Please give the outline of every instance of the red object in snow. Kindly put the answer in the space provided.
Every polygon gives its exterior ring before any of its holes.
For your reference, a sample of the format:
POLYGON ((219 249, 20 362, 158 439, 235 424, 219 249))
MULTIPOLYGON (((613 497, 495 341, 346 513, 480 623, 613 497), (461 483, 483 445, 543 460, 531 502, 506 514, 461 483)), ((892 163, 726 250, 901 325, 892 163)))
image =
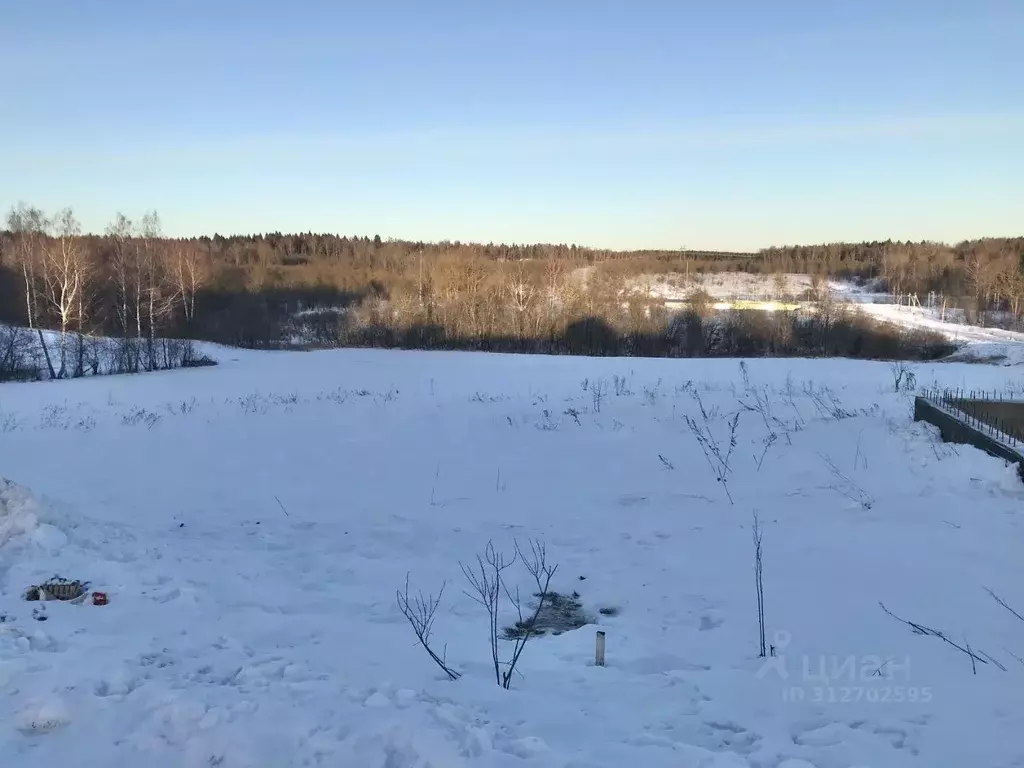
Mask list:
POLYGON ((93 604, 97 606, 108 605, 108 595, 104 592, 93 592, 93 604))

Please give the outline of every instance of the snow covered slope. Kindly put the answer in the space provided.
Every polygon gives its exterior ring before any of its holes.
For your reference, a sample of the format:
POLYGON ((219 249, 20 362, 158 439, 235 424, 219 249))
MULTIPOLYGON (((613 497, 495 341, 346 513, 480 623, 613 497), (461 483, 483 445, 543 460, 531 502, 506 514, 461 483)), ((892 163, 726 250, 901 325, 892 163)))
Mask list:
MULTIPOLYGON (((366 351, 252 353, 218 349, 218 368, 0 387, 0 474, 14 482, 0 488, 0 764, 16 766, 358 766, 362 768, 496 766, 785 768, 1010 766, 1024 763, 1019 731, 1024 702, 1024 624, 985 593, 986 586, 1024 612, 1023 487, 1012 468, 973 449, 939 443, 933 427, 911 421, 910 396, 894 393, 888 365, 836 360, 624 360, 366 351), (466 595, 459 561, 472 562, 490 540, 504 552, 531 537, 546 541, 559 592, 576 592, 596 624, 528 643, 510 692, 494 684, 484 611, 466 595), (412 588, 435 593, 447 581, 433 634, 462 678, 451 683, 419 648, 394 599, 408 572, 412 588), (111 596, 107 607, 48 602, 38 622, 22 590, 54 575, 85 579, 111 596), (759 659, 751 522, 756 509, 763 531, 767 639, 778 655, 759 659), (720 483, 686 418, 729 453, 730 423, 738 418, 728 473, 720 483), (951 642, 974 649, 980 661, 885 614, 879 602, 895 615, 945 632, 951 642), (607 667, 593 666, 597 628, 607 632, 607 667)), ((1009 368, 940 363, 915 367, 917 382, 1023 392, 1024 381, 1009 368)), ((512 587, 530 585, 515 568, 512 587)))
POLYGON ((993 361, 1011 365, 1024 363, 1024 333, 1016 331, 971 325, 941 320, 938 309, 882 303, 861 303, 856 305, 858 310, 868 314, 876 319, 903 327, 937 332, 961 346, 954 358, 970 361, 993 361))
MULTIPOLYGON (((827 287, 835 300, 849 309, 869 315, 875 319, 909 329, 919 329, 940 333, 961 347, 953 358, 965 361, 997 362, 1006 365, 1024 364, 1024 333, 993 328, 985 328, 940 318, 940 309, 897 304, 891 295, 878 292, 872 284, 862 285, 840 280, 830 280, 827 287)), ((667 275, 644 275, 632 280, 629 285, 630 290, 641 290, 653 298, 662 299, 674 305, 687 301, 691 294, 698 288, 717 300, 737 299, 770 300, 778 298, 780 288, 787 297, 799 297, 812 288, 812 280, 808 274, 784 274, 777 276, 742 273, 706 273, 689 276, 675 273, 667 275)), ((582 268, 576 272, 578 279, 585 280, 594 268, 582 268)), ((804 310, 813 311, 813 303, 803 302, 804 310)))

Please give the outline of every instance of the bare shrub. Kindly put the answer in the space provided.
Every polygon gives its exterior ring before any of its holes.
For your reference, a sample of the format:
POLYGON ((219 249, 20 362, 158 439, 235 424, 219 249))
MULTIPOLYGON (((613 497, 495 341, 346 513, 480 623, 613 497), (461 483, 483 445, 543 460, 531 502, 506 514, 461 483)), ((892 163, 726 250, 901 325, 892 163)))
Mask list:
POLYGON ((40 416, 40 427, 44 429, 55 429, 66 430, 70 428, 71 424, 71 418, 68 406, 65 404, 53 404, 45 407, 40 416))
POLYGON ((645 385, 643 394, 645 402, 650 406, 655 406, 660 395, 660 389, 662 381, 660 378, 657 383, 653 387, 645 385))
POLYGON ((496 682, 505 689, 509 689, 521 655, 529 639, 534 636, 537 619, 550 598, 550 584, 558 565, 548 565, 546 547, 542 543, 531 541, 529 555, 525 554, 517 541, 512 557, 496 552, 492 542, 488 542, 483 556, 478 555, 475 567, 459 564, 471 588, 465 592, 472 599, 484 607, 488 615, 488 634, 496 682), (537 603, 531 615, 524 615, 522 599, 517 586, 514 592, 508 588, 504 574, 517 560, 521 561, 535 583, 537 603), (515 608, 518 618, 516 625, 517 631, 512 638, 513 646, 510 658, 506 661, 501 661, 499 647, 499 627, 502 596, 515 608))
MULTIPOLYGON (((75 377, 140 373, 144 370, 162 370, 217 365, 216 361, 205 355, 197 353, 195 343, 186 339, 141 339, 134 337, 108 338, 96 337, 77 332, 67 334, 63 354, 65 376, 75 377)), ((0 381, 25 380, 37 380, 44 377, 44 371, 50 370, 50 378, 62 378, 60 371, 54 370, 50 355, 50 349, 41 330, 32 331, 0 325, 0 381)))
POLYGON ((106 359, 106 369, 109 373, 120 374, 138 373, 141 368, 141 341, 133 337, 127 336, 114 340, 107 348, 106 359))
POLYGON ((534 425, 538 430, 549 432, 557 431, 559 427, 559 423, 554 414, 550 409, 543 409, 540 419, 534 425))
POLYGON ((151 430, 162 419, 161 415, 142 407, 133 407, 128 413, 122 416, 122 423, 127 426, 135 426, 140 424, 144 424, 151 430))
POLYGON ((37 360, 36 347, 31 332, 22 329, 5 326, 0 326, 0 381, 26 381, 40 378, 40 372, 37 360))
POLYGON ((600 413, 602 404, 607 391, 607 381, 600 379, 591 383, 591 388, 592 400, 595 413, 600 413))
POLYGON ((712 416, 705 408, 699 394, 694 391, 693 396, 698 404, 703 423, 699 423, 692 417, 686 416, 686 422, 701 448, 717 482, 722 485, 730 504, 734 503, 728 487, 728 480, 732 470, 731 463, 732 454, 738 442, 737 437, 738 424, 741 412, 737 411, 729 422, 729 437, 727 441, 721 440, 715 436, 711 426, 712 416))
POLYGON ((739 403, 745 410, 758 413, 761 417, 769 435, 776 435, 780 431, 785 437, 788 445, 792 445, 792 439, 791 434, 802 429, 803 423, 791 392, 788 393, 788 400, 797 417, 791 422, 775 415, 771 397, 767 388, 756 388, 752 387, 747 390, 749 394, 753 395, 753 402, 746 400, 740 400, 739 403))
POLYGON ((399 609, 408 621, 414 632, 418 641, 434 662, 443 670, 450 680, 457 680, 462 675, 450 667, 446 660, 446 647, 439 656, 431 647, 431 636, 437 609, 440 603, 445 587, 443 583, 436 597, 432 594, 424 596, 421 591, 410 598, 409 589, 409 577, 407 573, 404 590, 396 590, 396 598, 399 609))
MULTIPOLYGON (((492 541, 488 542, 482 555, 477 555, 475 567, 460 562, 460 567, 469 585, 465 594, 485 608, 488 618, 488 637, 496 683, 504 689, 509 689, 523 651, 530 638, 543 633, 537 629, 538 618, 552 601, 554 594, 549 587, 558 566, 548 564, 545 544, 530 540, 528 553, 516 541, 511 557, 496 551, 492 541), (517 561, 521 562, 535 585, 536 604, 531 612, 524 612, 524 603, 518 588, 510 590, 504 575, 517 561), (503 601, 510 603, 518 616, 512 631, 499 632, 503 601), (502 640, 512 642, 511 655, 503 661, 500 646, 502 640)), ((437 666, 443 670, 452 681, 462 676, 447 663, 445 649, 438 653, 432 648, 431 637, 434 620, 445 588, 444 583, 436 596, 419 594, 410 597, 409 578, 407 574, 404 590, 396 590, 396 598, 399 609, 411 626, 420 644, 437 666)))
POLYGON ((912 391, 916 386, 916 375, 906 361, 898 361, 890 364, 890 370, 893 376, 895 392, 908 391, 912 391))

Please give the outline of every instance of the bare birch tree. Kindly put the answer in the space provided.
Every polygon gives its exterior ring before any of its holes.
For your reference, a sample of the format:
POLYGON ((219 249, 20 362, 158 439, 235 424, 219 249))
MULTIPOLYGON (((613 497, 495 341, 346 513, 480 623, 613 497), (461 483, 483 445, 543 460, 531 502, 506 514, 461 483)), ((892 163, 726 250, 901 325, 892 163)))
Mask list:
POLYGON ((506 288, 514 313, 516 324, 516 335, 522 337, 525 326, 527 312, 532 309, 536 298, 536 289, 525 266, 521 261, 517 263, 508 279, 506 288))
POLYGON ((26 321, 30 330, 35 329, 39 318, 39 283, 41 268, 41 245, 49 225, 42 210, 21 202, 10 210, 7 217, 7 225, 14 237, 16 257, 19 263, 24 283, 26 321))
POLYGON ((176 293, 180 301, 186 328, 192 328, 195 318, 197 294, 204 284, 205 274, 202 260, 198 248, 190 243, 177 243, 174 249, 172 263, 176 293))
POLYGON ((160 367, 157 345, 157 335, 173 314, 177 298, 189 289, 184 310, 187 320, 192 318, 195 306, 194 293, 201 280, 197 256, 193 262, 185 252, 185 243, 176 247, 183 252, 172 260, 166 257, 159 216, 153 211, 146 213, 137 224, 119 212, 107 229, 107 236, 112 240, 112 256, 110 266, 116 294, 117 319, 124 336, 120 365, 124 371, 154 370, 160 367))
POLYGON ((127 336, 132 326, 132 309, 135 305, 133 291, 135 283, 134 276, 138 262, 133 224, 124 214, 119 212, 114 221, 106 229, 106 235, 111 241, 111 255, 109 266, 113 280, 116 297, 116 311, 117 319, 123 333, 127 336))
POLYGON ((60 333, 59 352, 59 369, 55 377, 62 378, 67 375, 67 365, 68 337, 73 329, 80 333, 84 323, 86 306, 85 293, 89 277, 89 265, 87 255, 79 240, 81 228, 71 209, 67 208, 58 213, 54 221, 54 237, 43 244, 43 277, 44 299, 48 309, 58 324, 60 333))
POLYGON ((140 281, 140 256, 138 240, 134 223, 122 213, 118 213, 113 221, 107 228, 106 233, 111 242, 111 256, 109 264, 115 297, 115 312, 121 333, 120 357, 116 367, 123 372, 137 373, 140 369, 141 335, 140 299, 139 295, 140 281))
POLYGON ((989 287, 989 263, 980 252, 974 251, 965 258, 964 268, 966 283, 972 294, 978 311, 984 310, 983 299, 989 287))

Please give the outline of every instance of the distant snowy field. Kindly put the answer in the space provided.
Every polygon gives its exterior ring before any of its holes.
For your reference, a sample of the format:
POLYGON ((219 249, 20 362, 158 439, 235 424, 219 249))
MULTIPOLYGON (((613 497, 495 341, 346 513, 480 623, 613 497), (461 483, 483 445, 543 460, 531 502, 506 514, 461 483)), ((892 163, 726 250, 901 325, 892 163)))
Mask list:
MULTIPOLYGON (((1024 332, 976 326, 964 323, 961 310, 951 310, 944 315, 938 307, 900 305, 892 295, 872 290, 870 285, 861 286, 847 281, 829 280, 827 286, 835 300, 849 309, 906 329, 938 332, 960 346, 954 360, 991 362, 1013 365, 1024 363, 1024 332)), ((797 273, 781 274, 778 286, 774 276, 736 272, 652 275, 631 279, 629 290, 639 290, 656 299, 661 299, 671 304, 684 303, 695 290, 703 290, 714 300, 723 301, 730 299, 771 300, 778 298, 780 290, 786 297, 799 297, 812 288, 810 275, 797 273)))
MULTIPOLYGON (((1024 612, 1024 486, 1010 467, 971 448, 941 444, 931 426, 912 422, 910 394, 895 393, 888 364, 833 360, 724 360, 628 360, 346 350, 258 353, 212 348, 218 368, 0 386, 0 474, 17 484, 0 486, 0 764, 14 766, 353 766, 373 768, 485 766, 783 768, 1022 766, 1024 624, 985 593, 986 586, 1024 612), (461 568, 491 541, 502 551, 531 536, 546 541, 559 592, 577 591, 596 624, 528 643, 510 692, 498 688, 489 669, 486 614, 463 591, 461 568), (462 679, 449 683, 419 647, 394 602, 408 572, 413 589, 435 592, 448 582, 433 632, 462 679), (41 623, 21 592, 53 574, 88 580, 111 596, 105 607, 47 602, 41 623), (751 518, 756 509, 763 525, 766 621, 777 658, 759 659, 751 518), (727 483, 717 482, 686 416, 728 448, 730 421, 740 413, 727 483), (973 668, 969 656, 886 615, 878 601, 898 616, 939 630, 993 660, 973 668), (607 667, 593 666, 595 629, 607 632, 607 667), (596 411, 593 390, 603 380, 608 390, 596 411)), ((914 365, 917 383, 1024 393, 1024 376, 1014 367, 948 364, 914 365)))
MULTIPOLYGON (((779 276, 741 272, 708 272, 691 274, 673 273, 665 275, 648 275, 632 278, 629 282, 629 289, 643 288, 653 297, 674 301, 683 301, 695 290, 702 290, 714 299, 746 298, 751 299, 777 299, 780 291, 788 297, 797 297, 814 287, 810 275, 801 273, 784 273, 779 276)), ((870 292, 852 283, 832 280, 827 285, 839 298, 854 301, 883 300, 886 294, 870 292)))

